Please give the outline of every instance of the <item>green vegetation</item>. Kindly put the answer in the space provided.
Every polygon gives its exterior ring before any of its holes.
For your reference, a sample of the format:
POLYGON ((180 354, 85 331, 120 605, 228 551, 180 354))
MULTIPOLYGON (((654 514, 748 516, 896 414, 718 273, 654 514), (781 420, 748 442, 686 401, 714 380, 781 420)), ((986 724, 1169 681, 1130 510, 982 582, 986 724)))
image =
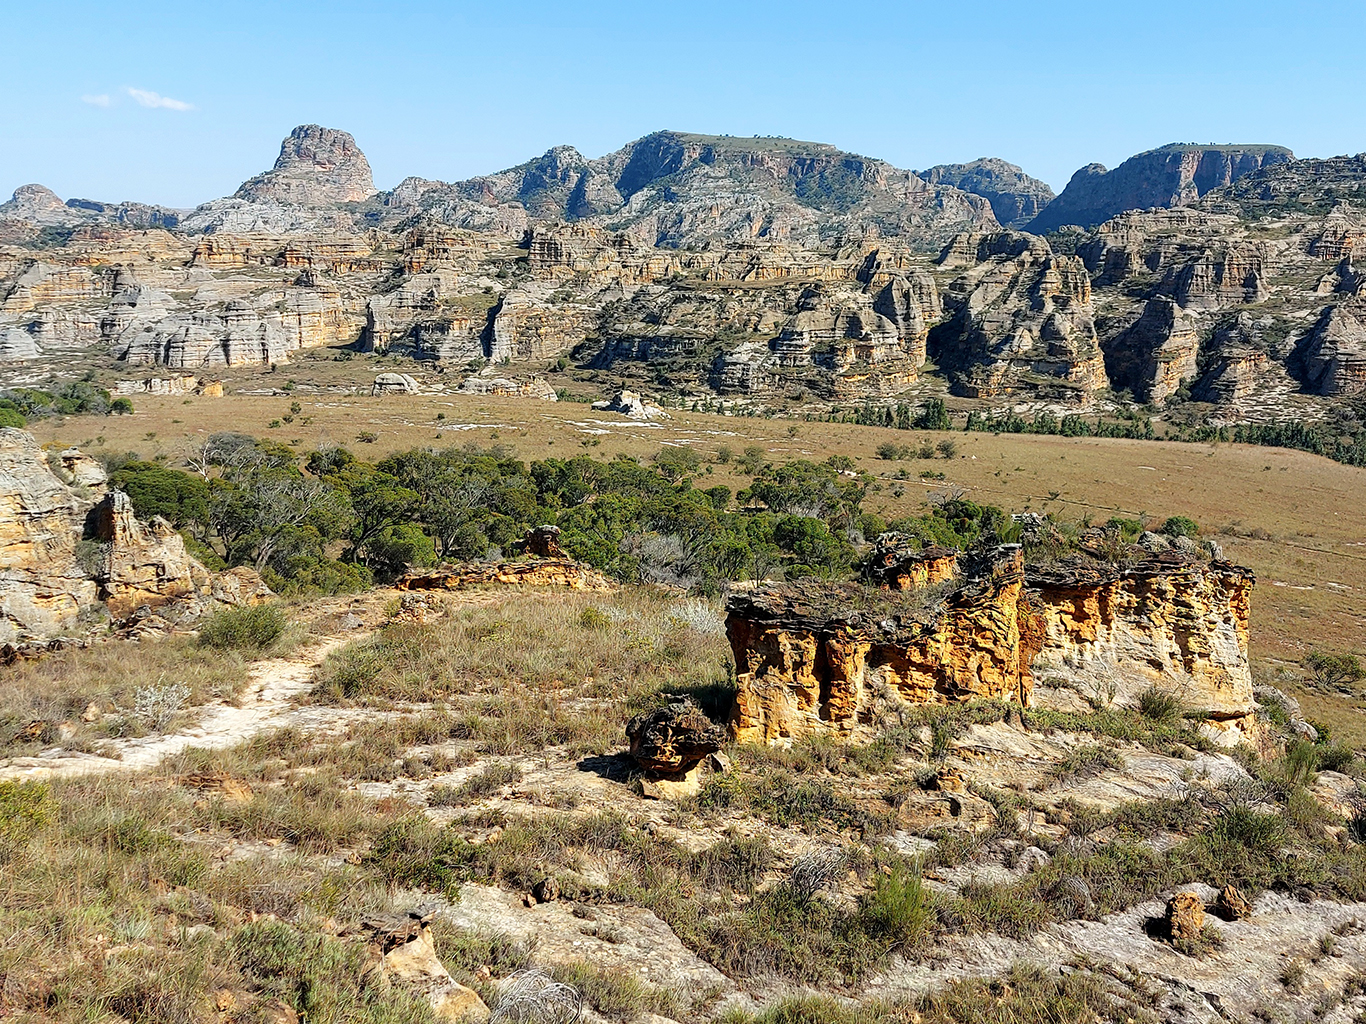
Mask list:
POLYGON ((288 619, 281 605, 271 603, 244 607, 223 608, 215 612, 201 623, 198 636, 203 644, 217 649, 257 653, 272 647, 284 636, 288 627, 288 619))

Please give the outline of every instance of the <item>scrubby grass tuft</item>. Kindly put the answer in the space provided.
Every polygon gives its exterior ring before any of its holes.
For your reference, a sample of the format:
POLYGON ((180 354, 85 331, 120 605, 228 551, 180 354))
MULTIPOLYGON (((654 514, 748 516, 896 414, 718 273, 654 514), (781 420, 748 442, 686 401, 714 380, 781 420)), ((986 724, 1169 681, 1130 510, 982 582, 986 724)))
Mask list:
POLYGON ((199 629, 200 643, 218 650, 230 650, 253 654, 272 648, 285 636, 290 621, 284 610, 278 603, 265 603, 252 606, 225 608, 218 610, 204 620, 199 629))

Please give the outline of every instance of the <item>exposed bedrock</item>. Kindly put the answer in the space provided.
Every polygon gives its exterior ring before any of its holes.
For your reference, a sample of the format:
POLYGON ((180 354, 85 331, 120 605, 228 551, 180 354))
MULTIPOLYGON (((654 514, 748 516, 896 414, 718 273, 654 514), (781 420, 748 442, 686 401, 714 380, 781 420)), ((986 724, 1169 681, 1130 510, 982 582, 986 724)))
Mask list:
POLYGON ((851 737, 873 730, 898 703, 939 704, 986 698, 1030 704, 1036 678, 1077 688, 1096 699, 1131 706, 1149 686, 1174 692, 1189 708, 1209 713, 1207 729, 1219 742, 1237 742, 1251 726, 1254 708, 1248 657, 1248 608, 1254 577, 1249 570, 1223 562, 1153 560, 1126 568, 1090 561, 1026 570, 1019 549, 1008 545, 985 557, 939 549, 903 553, 880 540, 870 575, 887 589, 806 581, 736 593, 728 603, 727 631, 736 661, 738 691, 731 718, 732 734, 741 741, 787 741, 815 731, 851 737))

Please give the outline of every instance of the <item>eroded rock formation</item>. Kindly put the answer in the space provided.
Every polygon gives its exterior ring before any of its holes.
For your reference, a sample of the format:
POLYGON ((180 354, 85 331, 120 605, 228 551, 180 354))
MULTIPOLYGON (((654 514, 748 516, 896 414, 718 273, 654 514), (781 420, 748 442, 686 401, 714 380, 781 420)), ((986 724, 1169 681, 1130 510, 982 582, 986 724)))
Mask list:
POLYGON ((1209 562, 1166 555, 1125 568, 1091 560, 1027 572, 1027 584, 1043 626, 1044 640, 1033 666, 1036 674, 1046 673, 1121 704, 1133 705, 1141 692, 1153 686, 1173 693, 1190 709, 1207 712, 1217 733, 1247 727, 1254 708, 1248 653, 1248 615, 1255 578, 1250 570, 1224 561, 1209 562))
POLYGON ((731 718, 732 734, 741 741, 788 740, 821 730, 848 737, 875 725, 899 703, 942 703, 988 698, 1030 703, 1035 677, 1083 689, 1100 700, 1132 705, 1144 690, 1154 686, 1175 693, 1188 707, 1209 713, 1208 730, 1217 741, 1235 743, 1251 728, 1254 707, 1248 657, 1248 607, 1254 579, 1249 570, 1223 562, 1205 562, 1172 554, 1125 568, 1087 559, 1042 570, 1025 569, 1019 548, 1005 547, 988 556, 962 554, 938 548, 919 553, 881 537, 869 573, 881 589, 810 582, 766 586, 735 594, 728 603, 727 631, 737 666, 738 692, 731 718))
POLYGON ((980 698, 1006 699, 1026 704, 1032 684, 1030 666, 1042 637, 1025 591, 1023 557, 1017 547, 978 561, 953 579, 956 585, 944 596, 914 590, 893 596, 871 592, 859 584, 801 583, 763 587, 734 595, 728 603, 727 632, 735 659, 739 688, 731 719, 732 734, 742 742, 796 738, 808 732, 826 730, 847 736, 875 722, 879 706, 889 695, 909 703, 943 703, 980 698))
POLYGON ((1292 161, 1293 153, 1279 146, 1208 146, 1173 144, 1133 156, 1111 171, 1097 163, 1078 169, 1062 193, 1029 225, 1029 230, 1043 233, 1068 224, 1091 228, 1124 211, 1189 205, 1209 192, 1270 165, 1292 161))
POLYGON ((80 629, 84 615, 93 621, 106 614, 116 623, 153 610, 170 624, 186 624, 214 606, 254 604, 271 596, 258 574, 246 567, 213 574, 186 552, 183 538, 164 520, 138 521, 126 493, 105 490, 106 477, 100 463, 72 448, 49 457, 27 431, 0 428, 0 641, 41 638, 80 629))
POLYGON ((541 587, 564 587, 576 590, 603 591, 612 589, 612 582, 590 567, 567 558, 541 558, 524 562, 478 563, 442 567, 432 570, 414 570, 397 581, 395 587, 401 590, 456 590, 487 585, 503 585, 541 587))

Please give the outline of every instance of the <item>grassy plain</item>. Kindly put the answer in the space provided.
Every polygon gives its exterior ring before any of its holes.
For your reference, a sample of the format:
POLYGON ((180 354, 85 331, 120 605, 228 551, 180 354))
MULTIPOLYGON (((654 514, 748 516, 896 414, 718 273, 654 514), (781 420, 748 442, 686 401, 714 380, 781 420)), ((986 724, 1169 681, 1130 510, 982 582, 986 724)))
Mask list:
MULTIPOLYGON (((723 447, 738 457, 747 446, 760 446, 767 462, 845 454, 878 480, 865 505, 889 518, 918 511, 932 494, 960 488, 971 498, 1015 511, 1047 511, 1062 519, 1189 515, 1223 544, 1228 557, 1254 568, 1260 582, 1253 601, 1252 652, 1258 675, 1294 688, 1300 661, 1309 650, 1366 651, 1366 527, 1360 512, 1366 493, 1366 471, 1296 451, 1249 446, 1046 436, 908 432, 842 424, 671 411, 669 420, 644 424, 593 410, 585 403, 438 394, 374 396, 353 394, 383 368, 414 370, 411 360, 335 361, 306 357, 296 366, 231 372, 224 380, 230 394, 220 398, 139 396, 133 416, 53 419, 33 426, 42 442, 100 451, 132 451, 178 464, 210 432, 237 430, 286 442, 302 453, 325 444, 342 444, 368 460, 414 446, 505 445, 524 458, 631 455, 645 460, 667 445, 687 445, 706 461, 699 484, 744 488, 750 481, 735 462, 715 461, 723 447), (955 440, 956 457, 889 461, 876 457, 879 444, 955 440)), ((1307 713, 1366 743, 1366 717, 1343 698, 1305 692, 1307 713)), ((585 381, 550 373, 552 383, 587 393, 585 381)), ((417 374, 432 387, 454 384, 445 376, 417 374)))

